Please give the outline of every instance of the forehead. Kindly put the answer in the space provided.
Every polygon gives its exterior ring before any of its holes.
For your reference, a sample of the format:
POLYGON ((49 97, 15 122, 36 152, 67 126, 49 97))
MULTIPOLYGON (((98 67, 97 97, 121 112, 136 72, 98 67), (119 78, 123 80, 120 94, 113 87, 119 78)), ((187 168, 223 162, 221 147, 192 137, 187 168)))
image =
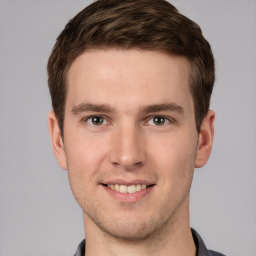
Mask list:
POLYGON ((120 49, 109 49, 105 50, 91 50, 85 52, 74 61, 68 73, 68 87, 67 104, 76 105, 84 102, 120 104, 131 104, 133 101, 133 106, 137 105, 156 104, 164 102, 174 102, 187 105, 190 104, 192 99, 189 88, 190 66, 189 61, 183 57, 173 56, 163 52, 157 51, 148 51, 136 49, 130 49, 126 50, 120 49))

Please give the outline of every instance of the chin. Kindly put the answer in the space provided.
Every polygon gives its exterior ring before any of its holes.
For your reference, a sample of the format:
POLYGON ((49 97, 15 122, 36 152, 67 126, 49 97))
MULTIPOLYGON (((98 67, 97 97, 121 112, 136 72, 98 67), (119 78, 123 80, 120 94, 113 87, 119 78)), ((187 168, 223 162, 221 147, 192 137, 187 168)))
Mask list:
POLYGON ((132 242, 145 240, 149 238, 159 230, 159 226, 155 222, 154 224, 152 223, 148 224, 144 223, 135 224, 127 223, 126 225, 118 224, 120 225, 116 224, 114 226, 110 227, 102 226, 101 229, 106 233, 112 237, 118 239, 132 242))
POLYGON ((166 222, 168 222, 168 220, 163 221, 163 218, 147 219, 145 215, 143 218, 137 219, 127 217, 123 218, 115 218, 115 221, 107 219, 106 220, 106 216, 99 216, 93 215, 93 218, 90 218, 97 227, 106 234, 110 237, 120 240, 124 242, 134 242, 132 243, 139 242, 149 239, 157 234, 162 228, 166 226, 166 222))

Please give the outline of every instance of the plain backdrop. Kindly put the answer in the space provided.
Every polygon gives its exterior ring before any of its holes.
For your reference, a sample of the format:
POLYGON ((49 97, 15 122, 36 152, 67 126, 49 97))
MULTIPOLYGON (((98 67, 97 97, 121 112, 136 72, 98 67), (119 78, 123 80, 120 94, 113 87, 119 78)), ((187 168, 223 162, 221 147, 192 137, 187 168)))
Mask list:
MULTIPOLYGON (((44 0, 0 0, 0 151, 0 256, 73 256, 78 244, 84 236, 82 213, 71 192, 66 171, 60 169, 52 152, 48 132, 47 115, 51 108, 47 84, 46 64, 56 38, 68 21, 90 1, 44 0)), ((199 24, 206 38, 210 41, 216 60, 217 77, 211 106, 216 112, 215 139, 211 158, 205 167, 196 170, 191 193, 191 226, 195 228, 203 238, 208 248, 214 249, 230 256, 256 256, 256 81, 256 0, 173 0, 172 3, 184 14, 199 24)))

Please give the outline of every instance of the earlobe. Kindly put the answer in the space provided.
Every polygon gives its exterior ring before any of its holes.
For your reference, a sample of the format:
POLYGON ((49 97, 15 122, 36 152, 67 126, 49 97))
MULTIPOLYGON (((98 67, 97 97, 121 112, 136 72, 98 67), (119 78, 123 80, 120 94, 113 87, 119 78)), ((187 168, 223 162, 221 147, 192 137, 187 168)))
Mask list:
POLYGON ((61 168, 66 169, 67 169, 67 164, 65 151, 60 129, 59 126, 58 121, 54 112, 52 110, 48 115, 49 131, 51 139, 51 143, 52 145, 53 151, 61 168))
POLYGON ((202 123, 200 132, 198 140, 197 153, 197 155, 195 165, 196 168, 199 168, 205 165, 210 155, 212 147, 214 132, 214 125, 215 115, 214 111, 210 110, 209 110, 202 123))

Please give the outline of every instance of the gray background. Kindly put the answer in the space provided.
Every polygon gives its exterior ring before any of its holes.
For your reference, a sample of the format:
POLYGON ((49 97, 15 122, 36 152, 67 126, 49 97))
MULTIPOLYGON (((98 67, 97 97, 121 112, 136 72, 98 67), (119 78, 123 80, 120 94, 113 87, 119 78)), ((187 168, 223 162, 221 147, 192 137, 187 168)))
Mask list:
MULTIPOLYGON (((0 0, 0 173, 0 256, 43 256, 73 255, 77 245, 84 236, 82 214, 70 190, 66 172, 60 169, 52 153, 48 132, 47 113, 51 109, 47 86, 46 63, 55 39, 69 20, 89 2, 78 0, 74 1, 54 0, 43 1, 27 0, 0 0)), ((216 60, 217 72, 217 79, 212 101, 212 107, 216 112, 215 140, 211 157, 208 163, 204 168, 196 170, 191 196, 191 224, 203 237, 208 247, 232 256, 256 256, 256 250, 256 97, 256 1, 248 0, 174 0, 173 2, 180 11, 198 23, 203 30, 206 37, 211 43, 216 60)))

